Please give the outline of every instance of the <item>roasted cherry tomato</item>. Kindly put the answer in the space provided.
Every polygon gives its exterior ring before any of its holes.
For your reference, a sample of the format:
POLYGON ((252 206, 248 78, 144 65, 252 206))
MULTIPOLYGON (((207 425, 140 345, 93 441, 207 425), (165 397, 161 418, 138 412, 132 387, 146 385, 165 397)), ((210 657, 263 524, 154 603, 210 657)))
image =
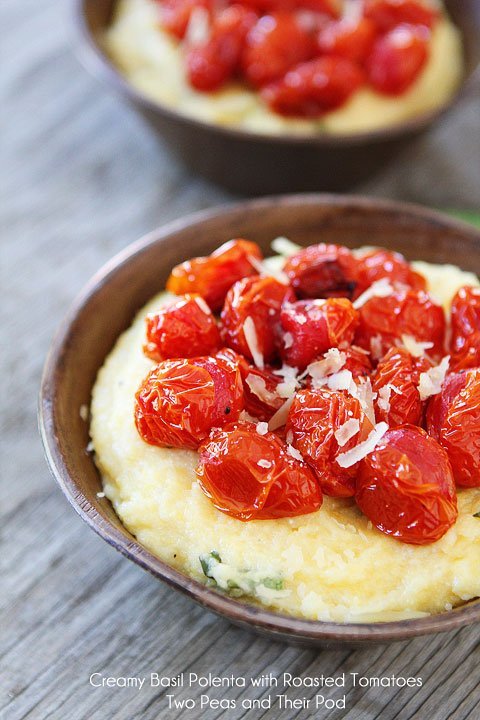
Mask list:
POLYGON ((159 0, 161 24, 165 30, 180 39, 184 38, 192 12, 197 8, 203 8, 210 12, 212 3, 211 0, 159 0))
POLYGON ((240 353, 260 367, 274 359, 277 352, 278 337, 280 321, 280 311, 283 303, 293 298, 292 289, 270 276, 261 277, 256 276, 243 279, 234 284, 228 292, 221 315, 221 334, 224 344, 240 353))
POLYGON ((352 297, 357 283, 357 269, 358 261, 347 248, 331 244, 322 243, 304 248, 287 260, 284 266, 284 270, 296 294, 302 298, 352 297))
POLYGON ((376 40, 365 66, 370 84, 380 93, 397 96, 404 93, 414 82, 427 61, 429 54, 429 32, 424 26, 400 25, 376 40))
POLYGON ((355 480, 358 466, 358 462, 348 467, 341 467, 336 460, 338 456, 350 450, 364 440, 372 429, 372 424, 365 416, 357 399, 344 392, 334 392, 324 389, 317 390, 301 390, 295 395, 286 424, 287 438, 292 436, 292 443, 300 452, 305 460, 315 472, 323 492, 328 495, 342 497, 352 497, 355 493, 355 480), (342 441, 340 429, 349 421, 358 421, 358 429, 346 442, 342 441), (339 444, 338 437, 343 443, 339 444))
POLYGON ((315 44, 312 36, 297 21, 296 17, 291 13, 277 13, 262 16, 252 28, 248 34, 241 58, 241 63, 244 76, 253 86, 260 87, 284 76, 287 71, 295 65, 311 58, 315 52, 315 44))
POLYGON ((207 437, 212 427, 220 427, 232 420, 237 419, 244 406, 243 388, 238 365, 227 356, 219 354, 215 357, 202 357, 187 359, 167 360, 156 365, 144 380, 135 396, 135 421, 138 432, 147 443, 160 446, 196 449, 201 442, 207 437))
POLYGON ((191 357, 210 354, 219 349, 221 343, 219 331, 214 317, 205 301, 198 295, 186 295, 174 303, 161 308, 157 312, 149 314, 146 318, 146 342, 143 347, 145 355, 157 362, 167 359, 183 357, 191 357))
POLYGON ((214 17, 209 38, 203 44, 191 46, 188 50, 186 56, 187 77, 191 85, 198 90, 209 92, 217 89, 233 76, 238 67, 247 34, 257 21, 256 13, 238 4, 236 4, 224 9, 214 17))
POLYGON ((352 342, 358 322, 358 314, 349 300, 345 298, 329 298, 325 300, 305 300, 284 304, 280 316, 283 333, 281 352, 282 360, 287 364, 302 370, 311 362, 317 358, 330 348, 344 344, 348 345, 352 342))
POLYGON ((200 294, 214 312, 221 309, 227 293, 234 282, 248 276, 256 274, 255 262, 261 261, 263 257, 260 249, 256 243, 242 239, 236 239, 223 244, 209 256, 194 258, 174 267, 167 281, 167 290, 178 295, 193 293, 200 294))
POLYGON ((364 17, 345 17, 340 20, 327 23, 320 31, 317 41, 318 49, 321 54, 328 54, 343 57, 353 62, 362 64, 372 49, 376 37, 377 31, 375 24, 372 20, 364 17))
POLYGON ((450 460, 457 485, 467 487, 480 487, 480 369, 474 369, 459 373, 455 373, 448 376, 444 382, 441 393, 432 397, 427 408, 427 428, 429 433, 436 438, 446 451, 450 460))
POLYGON ((373 390, 377 395, 375 406, 377 420, 384 421, 391 427, 404 424, 421 425, 424 408, 424 403, 420 398, 418 387, 420 373, 426 371, 432 367, 432 363, 425 357, 415 358, 406 350, 402 348, 391 348, 380 362, 377 367, 373 382, 373 390))
POLYGON ((264 86, 261 91, 261 95, 264 101, 273 111, 286 116, 296 116, 308 118, 316 118, 343 105, 365 82, 365 75, 362 69, 356 64, 345 58, 333 56, 324 56, 299 64, 288 71, 284 77, 264 86))
POLYGON ((386 297, 371 297, 359 310, 359 317, 360 321, 355 338, 355 342, 362 347, 371 351, 374 359, 378 359, 401 340, 402 335, 412 336, 417 342, 433 342, 433 347, 428 353, 435 357, 443 356, 446 325, 444 310, 432 300, 428 294, 422 291, 404 290, 396 290, 386 297))
POLYGON ((387 278, 393 284, 398 282, 415 290, 426 290, 427 284, 425 278, 420 274, 413 270, 411 266, 405 258, 399 253, 381 249, 367 253, 358 259, 358 285, 355 294, 357 297, 375 282, 387 278))
POLYGON ((380 531, 406 543, 421 545, 432 543, 440 539, 455 522, 457 515, 457 501, 452 471, 448 456, 442 447, 419 427, 407 425, 387 431, 374 450, 361 461, 357 480, 356 501, 362 511, 380 531))
POLYGON ((438 9, 434 8, 432 4, 424 1, 410 0, 366 0, 364 8, 364 15, 373 21, 380 31, 387 32, 400 24, 405 23, 415 25, 423 25, 431 29, 439 15, 438 9))
POLYGON ((457 371, 476 367, 480 367, 480 287, 461 287, 453 299, 451 311, 451 359, 450 368, 457 371))
POLYGON ((268 421, 272 416, 285 402, 285 397, 281 397, 278 392, 278 386, 284 382, 284 378, 278 375, 270 368, 260 369, 251 365, 242 357, 239 365, 244 388, 245 402, 245 410, 252 416, 261 421, 268 421))
POLYGON ((197 475, 200 485, 217 509, 243 521, 255 519, 272 519, 306 514, 319 509, 322 503, 322 495, 314 475, 306 464, 289 455, 285 444, 274 433, 259 434, 255 423, 230 423, 225 428, 215 428, 199 450, 200 455, 197 475))

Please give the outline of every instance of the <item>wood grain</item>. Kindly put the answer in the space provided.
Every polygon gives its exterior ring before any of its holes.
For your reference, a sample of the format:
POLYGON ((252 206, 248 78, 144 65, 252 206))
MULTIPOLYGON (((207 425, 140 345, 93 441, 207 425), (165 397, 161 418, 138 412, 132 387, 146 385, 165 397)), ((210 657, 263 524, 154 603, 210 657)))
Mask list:
MULTIPOLYGON (((99 670, 112 675, 155 672, 172 674, 188 667, 197 673, 232 671, 239 675, 264 671, 310 674, 343 672, 421 674, 425 684, 419 689, 353 691, 347 698, 348 710, 329 713, 328 718, 355 720, 427 718, 463 720, 478 717, 480 628, 365 651, 317 652, 266 641, 229 625, 175 594, 124 559, 91 532, 74 514, 48 474, 36 428, 36 398, 41 368, 54 330, 77 291, 106 259, 145 232, 177 216, 230 199, 224 192, 188 175, 176 165, 134 116, 85 74, 73 57, 68 1, 1 0, 0 8, 2 35, 2 72, 0 77, 2 154, 0 191, 1 263, 2 402, 1 467, 2 590, 1 706, 7 719, 96 720, 177 717, 193 720, 194 714, 165 714, 164 697, 157 689, 92 689, 88 684, 89 673, 99 670)), ((436 205, 480 207, 479 92, 418 144, 410 148, 400 161, 362 189, 384 195, 436 205)), ((207 719, 241 716, 214 711, 202 715, 207 719)), ((298 711, 282 715, 269 711, 264 718, 293 718, 298 711)), ((261 713, 246 713, 247 720, 261 713)))

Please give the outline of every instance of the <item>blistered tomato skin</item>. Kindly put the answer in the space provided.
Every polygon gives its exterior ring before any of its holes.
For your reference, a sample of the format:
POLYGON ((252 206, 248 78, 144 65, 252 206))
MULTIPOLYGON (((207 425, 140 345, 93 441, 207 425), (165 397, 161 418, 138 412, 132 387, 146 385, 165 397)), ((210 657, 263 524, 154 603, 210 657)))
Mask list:
POLYGON ((239 370, 237 364, 220 355, 216 357, 203 357, 188 359, 167 360, 156 365, 144 380, 136 394, 134 414, 136 427, 143 440, 150 444, 159 446, 196 449, 201 442, 207 437, 212 427, 222 426, 228 422, 237 419, 244 406, 243 388, 239 370))
POLYGON ((280 313, 283 303, 293 299, 294 295, 290 288, 272 277, 267 277, 254 276, 237 282, 229 289, 221 315, 221 334, 224 344, 245 356, 249 361, 254 359, 244 328, 248 317, 253 321, 258 349, 265 363, 271 362, 277 354, 277 350, 280 321, 280 313))
POLYGON ((360 17, 358 18, 346 18, 326 24, 319 32, 317 43, 320 54, 330 54, 342 57, 356 63, 363 63, 371 50, 377 33, 377 29, 374 22, 368 18, 360 17))
POLYGON ((356 298, 374 283, 387 278, 392 284, 400 283, 409 287, 415 290, 426 290, 427 286, 426 280, 421 274, 414 271, 409 263, 401 254, 382 249, 368 253, 358 259, 358 285, 355 294, 356 298))
POLYGON ((233 76, 238 67, 246 36, 257 20, 257 14, 237 3, 224 9, 214 18, 208 39, 203 44, 191 46, 188 50, 186 56, 187 77, 191 85, 198 90, 206 92, 217 90, 228 80, 233 76))
POLYGON ((450 369, 458 371, 476 367, 480 367, 480 288, 467 286, 459 289, 452 302, 451 315, 451 356, 450 369))
POLYGON ((458 514, 455 487, 448 455, 438 443, 420 428, 408 424, 388 431, 369 455, 361 461, 357 480, 356 501, 362 511, 380 531, 403 542, 418 545, 425 545, 438 541, 455 522, 458 514))
POLYGON ((404 25, 398 25, 393 30, 377 39, 367 60, 366 67, 369 83, 379 92, 387 95, 398 96, 408 90, 417 78, 429 58, 429 30, 422 26, 404 25))
POLYGON ((300 298, 352 297, 358 281, 358 262, 348 249, 337 245, 321 243, 304 248, 287 260, 284 266, 284 270, 296 294, 300 298))
POLYGON ((263 257, 261 250, 256 243, 243 239, 236 239, 223 244, 209 256, 194 258, 174 267, 167 281, 166 290, 178 295, 191 294, 199 294, 207 303, 213 312, 219 311, 232 284, 238 280, 256 274, 255 262, 261 261, 263 257))
POLYGON ((199 464, 196 471, 200 486, 218 510, 242 521, 257 519, 272 519, 305 514, 320 509, 322 496, 315 477, 306 464, 289 456, 285 444, 273 433, 261 435, 257 432, 255 423, 231 423, 223 428, 214 429, 199 450, 199 464))
POLYGON ((220 348, 220 336, 216 321, 209 308, 200 296, 187 295, 174 303, 164 307, 155 313, 149 314, 146 318, 146 341, 143 348, 145 355, 156 362, 167 359, 183 357, 192 357, 211 354, 220 348))
POLYGON ((421 425, 424 411, 424 403, 420 398, 418 387, 420 373, 428 370, 433 364, 426 358, 414 358, 404 348, 391 348, 378 365, 374 377, 372 389, 378 395, 375 401, 376 421, 385 421, 391 428, 404 424, 421 425))
POLYGON ((305 300, 284 304, 280 316, 283 333, 283 345, 281 349, 281 356, 284 363, 303 371, 310 362, 316 359, 331 347, 336 347, 341 344, 351 344, 358 322, 357 312, 347 298, 330 298, 326 300, 305 300))
POLYGON ((313 36, 301 27, 293 13, 278 12, 273 14, 262 16, 252 28, 247 36, 241 59, 242 69, 245 77, 249 83, 256 87, 261 87, 266 84, 284 76, 287 71, 295 65, 309 59, 314 55, 315 47, 313 36))
POLYGON ((438 10, 431 4, 414 0, 366 0, 364 12, 365 16, 371 20, 381 32, 388 32, 398 25, 404 23, 415 25, 423 25, 431 29, 439 15, 438 10))
POLYGON ((265 103, 276 113, 286 116, 295 116, 314 119, 320 117, 326 113, 342 106, 366 81, 365 73, 361 67, 346 58, 326 55, 299 64, 289 70, 284 77, 264 86, 261 91, 261 96, 265 103))
POLYGON ((373 426, 363 413, 359 401, 346 393, 322 389, 320 390, 303 390, 296 393, 286 424, 287 438, 291 432, 293 436, 292 443, 300 452, 305 460, 315 472, 323 493, 337 497, 352 497, 355 493, 355 480, 359 463, 344 469, 335 461, 338 455, 347 451, 366 439, 373 426), (338 443, 334 433, 350 419, 358 419, 360 430, 341 447, 338 443))
POLYGON ((427 352, 433 357, 439 358, 444 355, 445 343, 446 322, 443 309, 433 301, 429 295, 423 291, 403 290, 397 290, 386 297, 371 297, 359 310, 359 324, 354 341, 361 347, 372 352, 375 359, 379 359, 393 346, 397 345, 401 340, 402 335, 408 335, 420 342, 433 342, 433 348, 427 352))
POLYGON ((373 366, 369 354, 361 348, 353 345, 340 349, 345 353, 346 357, 345 363, 342 369, 348 370, 351 372, 354 379, 365 376, 369 376, 373 371, 373 366))
POLYGON ((455 373, 447 376, 441 392, 430 400, 427 412, 427 431, 434 436, 446 451, 450 460, 457 485, 464 487, 480 487, 480 369, 473 369, 460 373, 455 373))
POLYGON ((278 386, 283 380, 283 378, 275 374, 272 369, 266 368, 262 370, 252 365, 243 358, 238 362, 243 383, 245 402, 245 410, 252 416, 261 421, 267 422, 273 415, 284 404, 285 399, 278 394, 278 386))

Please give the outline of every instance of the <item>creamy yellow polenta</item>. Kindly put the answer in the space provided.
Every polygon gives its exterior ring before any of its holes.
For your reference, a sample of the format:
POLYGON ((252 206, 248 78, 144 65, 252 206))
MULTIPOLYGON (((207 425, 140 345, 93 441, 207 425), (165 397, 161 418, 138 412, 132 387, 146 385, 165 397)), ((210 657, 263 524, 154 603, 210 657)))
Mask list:
POLYGON ((238 83, 231 83, 215 93, 200 93, 191 88, 185 79, 182 47, 159 27, 158 4, 153 0, 119 0, 113 21, 104 38, 104 47, 109 55, 133 86, 150 98, 201 120, 227 126, 234 126, 259 133, 274 134, 290 133, 307 134, 319 132, 346 134, 373 130, 387 127, 444 105, 458 88, 463 72, 463 55, 461 37, 456 27, 444 16, 437 23, 432 34, 430 58, 418 78, 408 91, 398 98, 387 97, 367 88, 361 89, 341 108, 327 114, 318 121, 284 118, 270 111, 257 94, 238 83))
MULTIPOLYGON (((430 546, 419 547, 403 544, 378 532, 352 501, 325 497, 321 511, 296 518, 243 523, 217 511, 198 486, 195 477, 197 455, 194 451, 153 447, 142 441, 135 428, 133 418, 134 393, 153 364, 142 353, 145 314, 160 306, 168 296, 162 293, 141 310, 132 326, 119 339, 98 375, 93 392, 91 411, 91 433, 96 461, 103 478, 104 490, 124 524, 145 547, 186 574, 206 582, 200 559, 219 587, 261 602, 278 611, 311 619, 359 622, 411 618, 450 609, 464 601, 480 595, 480 518, 473 517, 480 509, 480 489, 459 490, 459 519, 441 540, 430 546), (221 559, 219 563, 212 551, 216 551, 221 559)), ((452 297, 461 284, 478 284, 478 278, 449 265, 437 266, 414 262, 415 267, 428 278, 431 292, 448 308, 452 297)))

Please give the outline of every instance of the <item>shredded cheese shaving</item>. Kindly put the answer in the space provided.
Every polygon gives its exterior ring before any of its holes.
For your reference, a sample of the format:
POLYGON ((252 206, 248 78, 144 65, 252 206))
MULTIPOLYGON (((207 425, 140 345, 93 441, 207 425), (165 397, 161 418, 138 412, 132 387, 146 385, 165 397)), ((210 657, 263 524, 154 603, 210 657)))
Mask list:
POLYGON ((339 447, 343 447, 347 442, 359 432, 360 428, 360 421, 356 418, 351 418, 348 420, 335 431, 334 435, 339 447))
POLYGON ((371 453, 388 430, 388 424, 384 422, 379 422, 370 433, 367 439, 346 452, 339 454, 336 459, 338 465, 343 468, 351 467, 371 453))
POLYGON ((290 444, 288 444, 287 447, 287 454, 288 454, 295 459, 301 462, 305 462, 304 461, 303 457, 299 451, 290 444))
POLYGON ((429 397, 438 394, 441 390, 450 362, 450 356, 445 356, 438 365, 420 374, 418 388, 421 401, 425 400, 429 397))
POLYGON ((293 402, 293 396, 285 401, 285 402, 274 415, 273 415, 268 424, 268 430, 273 431, 284 425, 285 425, 289 412, 291 406, 293 402))
POLYGON ((358 310, 367 302, 371 299, 377 297, 383 298, 392 295, 394 291, 394 289, 388 278, 383 278, 375 282, 356 299, 353 303, 353 307, 358 310))
POLYGON ((294 243, 285 237, 276 237, 271 243, 271 247, 274 252, 285 257, 289 257, 298 253, 302 248, 302 247, 294 243))
POLYGON ((211 315, 211 311, 208 305, 205 300, 201 297, 196 295, 195 300, 195 301, 200 309, 205 313, 208 315, 211 315))
POLYGON ((265 379, 251 373, 246 377, 246 382, 251 391, 262 401, 268 403, 275 403, 278 399, 278 395, 269 391, 266 386, 265 379))
POLYGON ((258 368, 263 369, 264 367, 264 359, 259 347, 257 333, 253 319, 249 316, 244 320, 243 329, 246 342, 252 356, 254 363, 258 368))
POLYGON ((414 337, 410 335, 402 334, 401 339, 403 345, 408 352, 414 357, 418 358, 424 356, 426 350, 431 349, 435 343, 431 342, 423 342, 417 341, 414 337))

